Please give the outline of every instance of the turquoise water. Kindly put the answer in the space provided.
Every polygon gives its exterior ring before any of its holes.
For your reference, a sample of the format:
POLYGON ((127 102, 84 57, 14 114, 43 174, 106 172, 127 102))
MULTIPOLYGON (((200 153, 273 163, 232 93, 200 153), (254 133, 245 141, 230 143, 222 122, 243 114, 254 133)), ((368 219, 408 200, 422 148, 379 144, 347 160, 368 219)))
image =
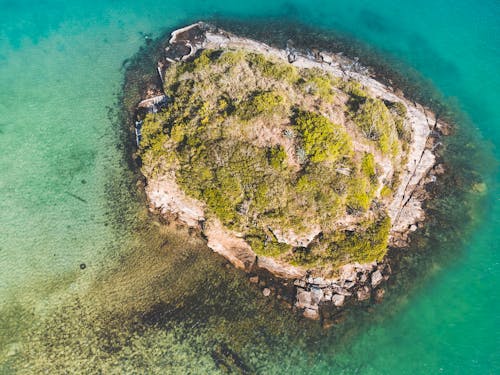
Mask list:
POLYGON ((157 4, 117 1, 0 1, 0 151, 0 373, 157 373, 208 373, 245 368, 259 373, 466 374, 500 373, 499 262, 497 257, 500 221, 499 177, 494 159, 500 158, 500 108, 498 67, 500 60, 500 7, 497 1, 428 1, 400 4, 392 2, 289 1, 283 2, 171 1, 157 4), (259 295, 238 272, 224 268, 197 240, 148 222, 142 202, 129 192, 131 179, 122 160, 123 143, 118 133, 115 112, 124 72, 121 64, 144 45, 144 32, 158 37, 164 30, 210 16, 246 20, 258 18, 288 19, 351 36, 417 70, 463 111, 466 126, 477 128, 483 139, 479 146, 494 155, 477 167, 486 172, 486 202, 475 214, 476 226, 463 245, 450 250, 446 260, 433 262, 430 274, 411 294, 326 334, 314 325, 297 320, 259 295))

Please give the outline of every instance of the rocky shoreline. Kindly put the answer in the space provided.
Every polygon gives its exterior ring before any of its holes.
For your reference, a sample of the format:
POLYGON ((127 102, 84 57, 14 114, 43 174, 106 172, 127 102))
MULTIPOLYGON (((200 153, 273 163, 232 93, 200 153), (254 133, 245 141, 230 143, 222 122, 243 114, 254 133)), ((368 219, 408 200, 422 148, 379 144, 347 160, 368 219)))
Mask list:
MULTIPOLYGON (((225 257, 235 266, 247 272, 250 281, 259 285, 265 296, 274 295, 302 312, 306 318, 321 319, 325 322, 334 321, 339 314, 349 306, 368 304, 381 301, 385 293, 384 286, 392 273, 388 256, 383 261, 366 264, 349 264, 342 267, 336 276, 326 278, 299 267, 284 264, 272 258, 257 256, 241 236, 226 229, 216 220, 206 221, 202 204, 182 193, 175 181, 175 175, 148 178, 145 190, 149 200, 151 210, 199 231, 207 240, 208 247, 225 257)), ((315 67, 326 70, 336 77, 358 81, 377 97, 390 101, 402 101, 407 109, 409 123, 413 131, 408 160, 400 179, 400 183, 388 211, 392 222, 390 246, 397 248, 407 246, 410 234, 424 226, 425 215, 423 204, 430 197, 424 185, 432 183, 445 171, 444 165, 436 163, 435 149, 440 145, 439 138, 450 133, 450 126, 438 120, 431 111, 418 104, 406 100, 398 90, 385 86, 371 77, 370 72, 356 61, 349 60, 338 54, 333 54, 323 51, 301 51, 289 46, 283 51, 253 40, 239 37, 207 24, 199 22, 173 32, 162 58, 158 62, 157 70, 161 80, 170 63, 191 58, 201 49, 212 48, 242 48, 283 59, 298 67, 315 67)), ((161 88, 156 87, 149 90, 138 106, 138 125, 142 112, 158 110, 168 101, 161 88)), ((140 129, 136 125, 137 139, 139 143, 140 129)))

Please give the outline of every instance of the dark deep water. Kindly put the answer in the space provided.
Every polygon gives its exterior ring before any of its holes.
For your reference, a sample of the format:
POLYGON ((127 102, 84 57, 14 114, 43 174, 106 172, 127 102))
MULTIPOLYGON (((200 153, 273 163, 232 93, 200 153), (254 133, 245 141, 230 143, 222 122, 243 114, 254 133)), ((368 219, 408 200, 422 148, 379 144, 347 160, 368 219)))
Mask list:
POLYGON ((141 5, 131 1, 122 2, 0 1, 2 16, 0 34, 0 197, 0 373, 210 373, 214 372, 411 374, 420 373, 482 374, 499 372, 499 263, 497 257, 500 221, 499 175, 497 169, 500 109, 498 65, 500 58, 499 27, 500 5, 495 1, 427 1, 416 3, 313 1, 265 2, 188 1, 141 5), (118 98, 125 73, 122 63, 144 45, 144 32, 158 37, 162 32, 195 20, 211 18, 244 22, 250 32, 263 32, 249 21, 284 24, 300 22, 304 33, 320 30, 354 38, 389 59, 407 77, 415 72, 434 85, 456 111, 462 130, 448 145, 449 157, 460 176, 453 184, 465 187, 481 173, 487 185, 475 185, 472 193, 439 201, 431 225, 432 239, 422 242, 421 252, 405 258, 402 267, 409 274, 426 275, 412 282, 402 277, 399 292, 368 313, 361 311, 336 328, 324 333, 316 324, 299 320, 246 282, 245 278, 212 254, 198 240, 150 221, 142 201, 135 194, 134 178, 123 158, 124 144, 117 122, 118 98))

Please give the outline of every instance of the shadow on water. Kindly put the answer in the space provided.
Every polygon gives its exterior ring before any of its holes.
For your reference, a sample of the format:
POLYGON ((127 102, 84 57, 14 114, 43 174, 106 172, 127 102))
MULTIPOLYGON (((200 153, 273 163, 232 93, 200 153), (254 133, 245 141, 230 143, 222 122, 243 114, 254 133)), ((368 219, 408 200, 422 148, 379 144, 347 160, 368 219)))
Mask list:
MULTIPOLYGON (((482 206, 482 176, 488 172, 479 168, 488 156, 469 123, 457 128, 455 134, 446 140, 440 156, 448 168, 448 174, 431 187, 438 198, 428 204, 429 224, 425 231, 416 235, 411 248, 400 252, 392 251, 391 256, 398 260, 385 302, 379 305, 353 311, 342 322, 328 330, 323 330, 319 323, 307 321, 293 314, 277 299, 263 297, 259 287, 250 284, 244 274, 228 265, 225 260, 211 252, 200 238, 184 229, 171 226, 147 212, 140 176, 132 159, 133 139, 129 127, 134 108, 149 82, 156 80, 156 58, 165 38, 159 38, 141 49, 136 56, 125 63, 124 95, 117 98, 117 109, 109 114, 117 125, 118 148, 123 152, 123 167, 119 175, 111 175, 108 188, 110 222, 117 234, 128 238, 129 248, 119 250, 109 269, 99 273, 88 290, 54 311, 50 316, 28 329, 18 347, 0 369, 7 373, 16 370, 20 373, 111 373, 292 373, 300 368, 316 374, 322 371, 353 372, 351 365, 337 361, 335 354, 349 346, 350 341, 376 322, 388 319, 404 306, 404 300, 426 280, 432 269, 452 264, 460 255, 461 245, 471 229, 482 206)), ((465 120, 456 116, 457 110, 447 105, 433 87, 415 72, 391 61, 372 50, 343 36, 312 29, 303 25, 271 20, 248 23, 225 20, 214 20, 223 27, 282 47, 291 38, 297 46, 345 52, 349 56, 358 56, 363 63, 374 68, 377 74, 409 94, 414 99, 427 104, 447 118, 461 124, 465 120)))

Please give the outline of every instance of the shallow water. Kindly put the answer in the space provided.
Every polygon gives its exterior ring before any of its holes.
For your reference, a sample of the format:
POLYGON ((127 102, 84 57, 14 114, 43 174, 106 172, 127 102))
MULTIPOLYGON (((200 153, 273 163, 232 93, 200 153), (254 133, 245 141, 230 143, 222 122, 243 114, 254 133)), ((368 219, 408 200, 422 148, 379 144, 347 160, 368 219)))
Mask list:
POLYGON ((147 372, 198 373, 246 371, 264 373, 452 373, 499 373, 499 264, 497 254, 500 221, 499 178, 494 159, 485 156, 477 168, 487 175, 486 203, 474 212, 476 227, 472 233, 464 230, 465 244, 448 250, 445 255, 427 264, 430 275, 405 297, 400 297, 325 334, 313 324, 300 321, 262 297, 238 272, 228 269, 193 238, 151 223, 131 184, 132 179, 122 158, 123 145, 116 120, 117 98, 123 78, 122 63, 144 45, 144 32, 158 37, 162 31, 208 16, 246 20, 257 18, 288 19, 351 36, 418 71, 464 112, 465 126, 478 128, 484 139, 478 144, 498 160, 500 101, 497 90, 500 84, 497 68, 500 58, 500 7, 496 1, 430 1, 395 5, 390 1, 345 3, 320 1, 254 2, 244 5, 222 1, 174 1, 152 5, 133 2, 0 1, 0 150, 0 373, 74 372, 79 373, 147 372))

